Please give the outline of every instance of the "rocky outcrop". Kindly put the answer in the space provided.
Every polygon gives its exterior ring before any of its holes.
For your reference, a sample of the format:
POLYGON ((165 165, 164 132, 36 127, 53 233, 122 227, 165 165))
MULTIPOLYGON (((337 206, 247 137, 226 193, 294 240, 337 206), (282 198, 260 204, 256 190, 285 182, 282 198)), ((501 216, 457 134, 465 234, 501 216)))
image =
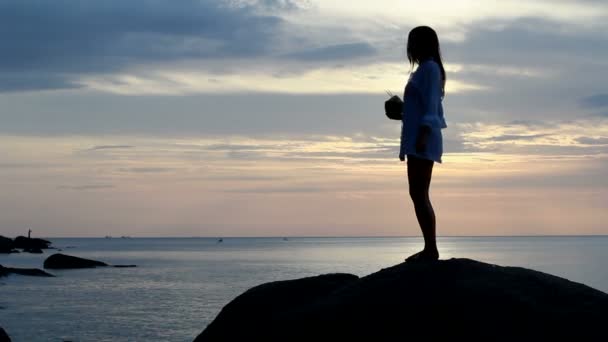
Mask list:
POLYGON ((68 255, 58 253, 50 256, 45 260, 43 265, 45 269, 68 269, 91 268, 108 266, 107 264, 99 261, 91 260, 68 255))
POLYGON ((11 274, 14 274, 30 276, 49 277, 53 277, 53 275, 39 269, 35 269, 15 268, 5 267, 2 265, 0 265, 0 277, 7 276, 11 274))
POLYGON ((608 294, 562 278, 523 268, 498 266, 467 259, 451 259, 433 262, 417 262, 403 263, 361 278, 346 274, 335 274, 263 284, 246 291, 224 307, 214 321, 196 338, 196 342, 231 341, 412 341, 418 340, 439 341, 506 341, 601 340, 605 335, 604 327, 605 315, 608 310, 608 294))
POLYGON ((11 342, 11 340, 7 333, 6 332, 1 326, 0 329, 0 342, 11 342))
POLYGON ((25 252, 39 254, 43 253, 42 249, 48 249, 53 248, 50 246, 51 242, 47 240, 36 238, 32 238, 21 236, 16 237, 14 240, 0 235, 0 253, 6 254, 7 253, 20 253, 17 249, 21 249, 25 252))
POLYGON ((3 237, 5 236, 0 236, 0 253, 5 254, 19 252, 14 249, 13 245, 13 241, 11 238, 3 237))
POLYGON ((22 236, 19 236, 14 239, 13 248, 17 248, 27 250, 37 250, 46 249, 50 248, 51 241, 38 238, 30 238, 22 236))

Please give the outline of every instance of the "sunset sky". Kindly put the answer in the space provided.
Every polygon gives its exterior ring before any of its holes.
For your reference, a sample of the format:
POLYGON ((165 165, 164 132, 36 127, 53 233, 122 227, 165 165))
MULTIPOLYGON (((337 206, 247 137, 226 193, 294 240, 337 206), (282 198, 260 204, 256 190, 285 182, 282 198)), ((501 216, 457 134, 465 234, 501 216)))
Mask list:
POLYGON ((23 235, 30 229, 38 236, 416 236, 420 234, 407 189, 406 165, 398 159, 400 123, 384 117, 385 89, 400 95, 411 70, 404 53, 408 31, 419 24, 433 26, 439 35, 448 78, 444 109, 448 128, 444 130, 444 164, 435 164, 431 189, 439 235, 525 235, 608 234, 608 5, 604 0, 466 1, 271 0, 195 1, 147 0, 55 1, 1 0, 0 9, 0 235, 23 235))

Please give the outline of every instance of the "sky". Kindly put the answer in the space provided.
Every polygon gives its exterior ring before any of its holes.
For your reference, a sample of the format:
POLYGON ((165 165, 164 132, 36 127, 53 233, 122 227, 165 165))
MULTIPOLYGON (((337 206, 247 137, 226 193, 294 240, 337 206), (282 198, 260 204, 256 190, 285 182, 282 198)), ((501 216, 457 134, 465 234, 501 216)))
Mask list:
POLYGON ((397 1, 337 0, 140 0, 68 1, 0 0, 0 236, 24 235, 30 228, 36 236, 420 236, 407 188, 406 165, 398 159, 400 122, 388 120, 382 112, 387 90, 400 95, 412 69, 404 56, 408 31, 419 25, 429 25, 438 32, 447 74, 443 163, 434 165, 431 193, 439 236, 504 235, 569 235, 608 234, 608 86, 608 4, 604 0, 397 1))

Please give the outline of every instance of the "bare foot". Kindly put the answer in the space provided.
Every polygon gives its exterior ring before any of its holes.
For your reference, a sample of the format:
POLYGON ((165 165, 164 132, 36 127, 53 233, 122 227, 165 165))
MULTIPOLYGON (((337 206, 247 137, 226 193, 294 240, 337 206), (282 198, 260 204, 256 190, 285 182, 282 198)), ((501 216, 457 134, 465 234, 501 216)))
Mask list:
POLYGON ((405 259, 406 262, 431 261, 435 261, 439 259, 439 254, 437 250, 430 250, 424 249, 424 250, 412 255, 405 259))

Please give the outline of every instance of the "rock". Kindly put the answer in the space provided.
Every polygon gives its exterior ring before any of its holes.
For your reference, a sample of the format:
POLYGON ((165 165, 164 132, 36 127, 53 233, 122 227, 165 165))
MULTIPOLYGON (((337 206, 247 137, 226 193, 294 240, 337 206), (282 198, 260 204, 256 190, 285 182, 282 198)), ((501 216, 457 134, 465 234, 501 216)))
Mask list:
POLYGON ((246 291, 224 307, 212 323, 196 338, 196 342, 231 341, 360 341, 413 341, 417 340, 440 341, 505 341, 602 340, 605 336, 604 325, 608 304, 608 294, 568 280, 540 272, 516 267, 503 267, 466 259, 451 259, 434 262, 402 263, 359 279, 355 275, 336 274, 263 284, 246 291))
POLYGON ((51 243, 50 241, 38 238, 30 238, 22 236, 19 236, 14 239, 13 248, 28 249, 48 249, 51 243))
POLYGON ((0 236, 0 253, 5 254, 17 252, 14 249, 13 245, 13 241, 11 238, 3 237, 5 236, 0 236))
POLYGON ((41 254, 44 252, 41 249, 37 248, 27 248, 29 249, 24 249, 23 252, 25 252, 35 254, 41 254))
POLYGON ((27 276, 50 277, 54 277, 53 275, 39 269, 31 269, 15 268, 5 267, 1 265, 0 266, 0 277, 7 276, 11 274, 25 275, 27 276))
POLYGON ((1 326, 0 329, 0 342, 11 342, 11 340, 7 333, 6 332, 1 326))
POLYGON ((43 265, 45 269, 67 269, 90 268, 109 266, 104 263, 99 261, 91 260, 63 254, 58 253, 50 256, 45 260, 43 265))
POLYGON ((5 253, 10 253, 4 251, 10 251, 12 248, 13 240, 11 239, 0 235, 0 252, 5 253))

